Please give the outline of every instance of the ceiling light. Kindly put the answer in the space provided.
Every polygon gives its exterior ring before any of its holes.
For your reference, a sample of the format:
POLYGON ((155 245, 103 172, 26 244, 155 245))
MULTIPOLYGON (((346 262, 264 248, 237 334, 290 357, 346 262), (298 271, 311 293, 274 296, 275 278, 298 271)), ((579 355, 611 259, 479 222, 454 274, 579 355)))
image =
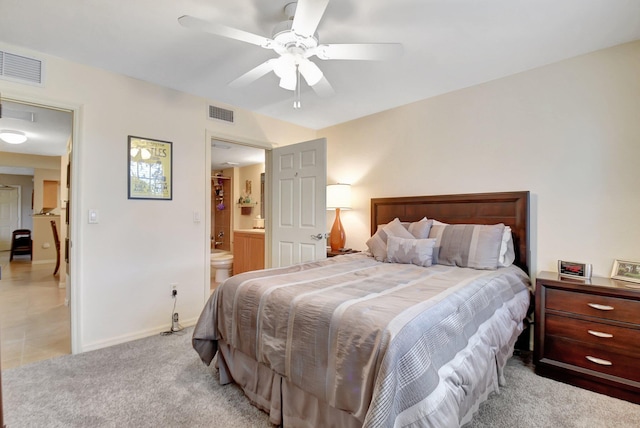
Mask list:
POLYGON ((9 130, 2 130, 0 133, 0 138, 7 143, 12 144, 22 144, 27 140, 27 136, 23 132, 19 131, 9 130))
POLYGON ((302 75, 303 75, 309 86, 313 86, 319 82, 322 78, 323 74, 319 67, 314 63, 307 59, 299 63, 299 69, 302 75))

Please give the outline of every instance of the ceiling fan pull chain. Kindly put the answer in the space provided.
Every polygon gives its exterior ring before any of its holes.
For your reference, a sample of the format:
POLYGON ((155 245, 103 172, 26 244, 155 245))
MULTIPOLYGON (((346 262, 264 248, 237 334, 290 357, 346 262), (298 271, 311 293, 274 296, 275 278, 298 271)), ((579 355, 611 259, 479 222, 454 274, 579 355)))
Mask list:
POLYGON ((300 83, 301 82, 300 75, 299 66, 300 65, 296 64, 296 85, 294 95, 294 101, 293 105, 294 109, 298 109, 301 108, 301 104, 300 83))

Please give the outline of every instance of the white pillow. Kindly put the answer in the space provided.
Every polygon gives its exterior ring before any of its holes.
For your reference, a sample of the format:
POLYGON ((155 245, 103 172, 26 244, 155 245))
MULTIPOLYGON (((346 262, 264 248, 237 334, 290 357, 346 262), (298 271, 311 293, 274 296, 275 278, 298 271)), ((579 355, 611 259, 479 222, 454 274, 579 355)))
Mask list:
POLYGON ((432 265, 433 255, 433 250, 437 239, 417 239, 413 238, 409 239, 401 238, 394 236, 389 236, 387 240, 387 261, 391 263, 413 264, 419 266, 428 267, 432 265))
POLYGON ((387 240, 389 236, 394 236, 409 239, 415 239, 413 235, 403 226, 398 218, 395 218, 394 220, 383 226, 379 227, 375 234, 366 242, 367 247, 377 261, 385 261, 387 257, 387 240))
POLYGON ((507 267, 514 263, 515 258, 515 254, 514 245, 512 237, 512 232, 510 226, 505 226, 502 239, 499 256, 498 263, 498 267, 507 267))

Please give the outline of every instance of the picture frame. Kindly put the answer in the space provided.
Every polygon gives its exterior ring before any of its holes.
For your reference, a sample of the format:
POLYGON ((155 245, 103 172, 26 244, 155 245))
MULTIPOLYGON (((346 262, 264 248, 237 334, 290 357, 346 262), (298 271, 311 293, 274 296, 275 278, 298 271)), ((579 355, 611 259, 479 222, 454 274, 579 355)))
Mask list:
POLYGON ((128 199, 161 200, 172 200, 172 161, 173 155, 171 142, 128 135, 128 168, 128 199))
POLYGON ((613 279, 637 283, 640 283, 640 262, 636 262, 616 259, 614 262, 611 277, 613 279))
POLYGON ((587 280, 591 278, 592 265, 591 264, 558 260, 558 272, 561 277, 581 279, 587 280))

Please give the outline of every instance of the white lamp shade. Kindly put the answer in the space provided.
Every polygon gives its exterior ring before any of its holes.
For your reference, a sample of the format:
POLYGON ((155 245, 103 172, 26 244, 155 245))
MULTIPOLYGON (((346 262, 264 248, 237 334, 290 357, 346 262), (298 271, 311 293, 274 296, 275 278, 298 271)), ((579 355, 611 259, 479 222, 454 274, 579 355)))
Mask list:
POLYGON ((7 130, 2 130, 0 133, 0 138, 7 143, 12 144, 22 144, 27 140, 27 136, 23 132, 19 131, 7 130))
POLYGON ((338 208, 343 209, 351 209, 351 188, 349 184, 334 184, 332 185, 327 185, 327 209, 334 209, 338 208))

